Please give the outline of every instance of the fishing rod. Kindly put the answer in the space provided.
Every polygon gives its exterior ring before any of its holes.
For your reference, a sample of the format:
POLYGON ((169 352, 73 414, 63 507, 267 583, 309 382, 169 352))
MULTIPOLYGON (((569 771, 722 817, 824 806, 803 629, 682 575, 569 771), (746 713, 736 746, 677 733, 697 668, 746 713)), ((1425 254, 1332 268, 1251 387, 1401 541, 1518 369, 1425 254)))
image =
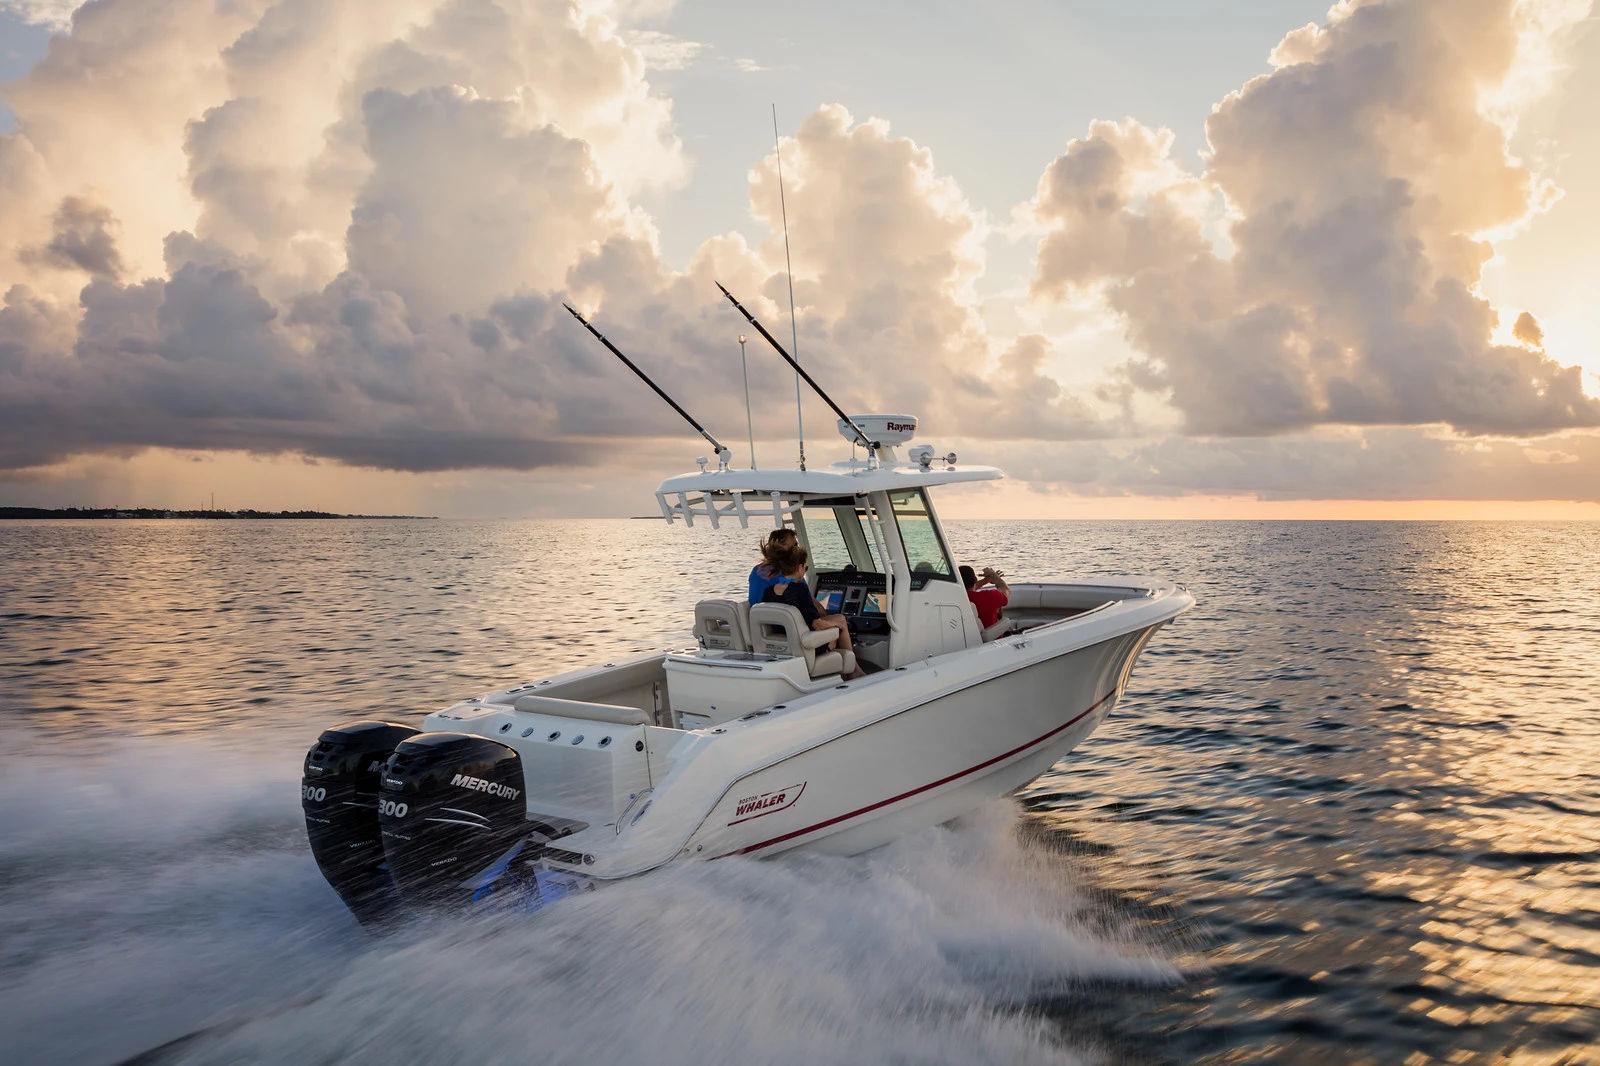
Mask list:
MULTIPOLYGON (((563 307, 627 367, 643 381, 665 402, 681 416, 702 436, 711 444, 722 468, 726 468, 731 457, 731 451, 722 445, 706 428, 674 400, 594 326, 569 304, 563 302, 563 307)), ((702 458, 701 463, 703 469, 705 462, 702 458)))
POLYGON ((824 401, 840 419, 854 431, 858 443, 866 447, 875 459, 880 443, 869 438, 864 431, 822 388, 800 364, 734 296, 719 282, 715 282, 720 291, 773 348, 824 401))

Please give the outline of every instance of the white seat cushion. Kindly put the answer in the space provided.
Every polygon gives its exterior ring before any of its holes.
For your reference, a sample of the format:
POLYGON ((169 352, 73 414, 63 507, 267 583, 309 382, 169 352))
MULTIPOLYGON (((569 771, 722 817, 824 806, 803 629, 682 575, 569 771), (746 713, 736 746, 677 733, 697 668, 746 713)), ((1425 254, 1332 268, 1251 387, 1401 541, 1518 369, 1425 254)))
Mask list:
POLYGON ((748 618, 749 606, 745 601, 722 598, 708 598, 696 603, 694 633, 698 643, 704 648, 733 651, 751 651, 750 631, 748 618))
POLYGON ((981 635, 983 641, 988 642, 1018 630, 1018 623, 1003 616, 993 625, 983 629, 981 635))
POLYGON ((852 653, 827 650, 841 636, 836 629, 810 630, 799 610, 787 604, 763 603, 751 607, 749 612, 753 649, 757 652, 785 657, 800 657, 805 659, 809 676, 815 678, 834 674, 854 672, 854 658, 852 653))

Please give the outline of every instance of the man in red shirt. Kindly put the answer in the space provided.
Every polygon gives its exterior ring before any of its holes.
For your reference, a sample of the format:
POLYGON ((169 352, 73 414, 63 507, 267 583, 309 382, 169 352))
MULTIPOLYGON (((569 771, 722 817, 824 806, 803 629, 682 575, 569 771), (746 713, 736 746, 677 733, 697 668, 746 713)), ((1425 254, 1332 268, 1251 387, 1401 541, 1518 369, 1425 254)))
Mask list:
POLYGON ((971 566, 962 565, 959 569, 969 598, 975 608, 982 628, 986 629, 999 621, 1003 609, 1009 601, 1009 588, 1002 573, 989 566, 983 570, 981 582, 971 566))

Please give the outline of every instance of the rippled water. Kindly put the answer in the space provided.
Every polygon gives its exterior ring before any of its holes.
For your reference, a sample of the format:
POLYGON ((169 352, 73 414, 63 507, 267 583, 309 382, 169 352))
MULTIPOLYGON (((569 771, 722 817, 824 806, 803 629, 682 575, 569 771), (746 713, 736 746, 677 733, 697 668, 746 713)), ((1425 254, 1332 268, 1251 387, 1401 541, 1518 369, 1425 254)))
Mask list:
POLYGON ((324 723, 361 716, 412 717, 454 698, 628 651, 682 644, 694 598, 740 587, 756 533, 624 523, 131 522, 0 524, 0 1031, 20 1062, 172 1061, 949 1062, 1419 1061, 1511 1055, 1524 1062, 1591 1062, 1600 1036, 1600 525, 952 522, 956 553, 1019 578, 1145 571, 1188 583, 1201 605, 1152 642, 1115 717, 1022 798, 863 857, 690 865, 563 904, 530 923, 488 918, 420 924, 379 940, 361 934, 320 879, 304 848, 297 797, 299 757, 324 723))

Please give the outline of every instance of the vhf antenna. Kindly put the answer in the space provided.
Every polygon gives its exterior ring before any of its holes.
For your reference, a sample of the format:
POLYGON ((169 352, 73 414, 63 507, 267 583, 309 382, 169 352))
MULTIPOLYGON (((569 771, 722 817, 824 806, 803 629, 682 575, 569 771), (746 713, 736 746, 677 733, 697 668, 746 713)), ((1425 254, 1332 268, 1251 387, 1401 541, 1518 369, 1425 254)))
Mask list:
MULTIPOLYGON (((793 278, 781 161, 781 148, 775 104, 772 103, 772 112, 775 149, 780 195, 780 206, 783 226, 789 301, 791 316, 791 333, 792 345, 796 358, 798 353, 797 325, 793 282, 793 278)), ((806 470, 802 401, 798 358, 790 360, 795 363, 797 374, 795 382, 798 444, 799 450, 799 467, 802 472, 806 470)))
POLYGON ((799 363, 737 299, 728 289, 717 282, 717 286, 722 293, 751 325, 795 370, 798 377, 803 379, 827 404, 839 418, 856 433, 856 442, 868 448, 870 458, 876 460, 880 442, 870 439, 862 428, 848 415, 844 412, 799 363))
MULTIPOLYGON (((717 457, 720 469, 727 469, 732 453, 713 437, 709 431, 674 400, 594 326, 569 304, 564 302, 563 307, 627 367, 650 387, 655 393, 681 416, 702 436, 710 443, 717 457)), ((705 467, 705 460, 701 459, 701 467, 705 467)))

